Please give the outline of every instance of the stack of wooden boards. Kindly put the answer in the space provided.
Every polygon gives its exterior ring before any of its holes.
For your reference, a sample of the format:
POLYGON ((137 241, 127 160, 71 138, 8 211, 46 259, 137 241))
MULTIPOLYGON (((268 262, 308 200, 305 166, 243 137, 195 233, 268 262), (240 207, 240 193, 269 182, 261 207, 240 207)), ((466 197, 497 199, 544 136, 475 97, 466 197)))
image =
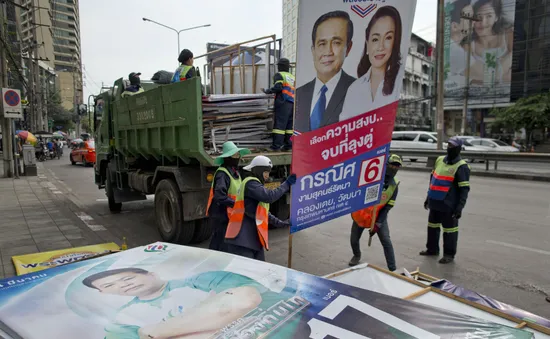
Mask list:
POLYGON ((228 94, 226 95, 212 95, 204 97, 202 101, 203 111, 203 137, 205 149, 211 154, 220 154, 223 143, 227 141, 232 141, 240 147, 245 147, 251 149, 267 149, 271 143, 271 134, 273 122, 272 96, 263 94, 228 94))

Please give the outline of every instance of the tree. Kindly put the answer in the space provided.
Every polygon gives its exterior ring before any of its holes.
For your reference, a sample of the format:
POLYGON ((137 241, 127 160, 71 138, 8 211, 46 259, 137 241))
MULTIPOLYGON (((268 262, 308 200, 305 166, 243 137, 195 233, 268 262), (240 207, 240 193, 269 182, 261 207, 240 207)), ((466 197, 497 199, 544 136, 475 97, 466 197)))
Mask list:
POLYGON ((47 109, 49 118, 54 120, 53 126, 63 126, 63 129, 67 130, 74 127, 73 119, 74 113, 64 108, 61 104, 61 99, 59 94, 55 94, 50 97, 47 103, 47 109))
POLYGON ((510 127, 517 131, 525 127, 526 134, 528 138, 528 143, 531 143, 532 132, 537 129, 541 129, 550 126, 550 93, 542 93, 544 94, 533 95, 525 98, 521 98, 512 105, 504 108, 494 108, 492 112, 496 117, 498 122, 510 127))

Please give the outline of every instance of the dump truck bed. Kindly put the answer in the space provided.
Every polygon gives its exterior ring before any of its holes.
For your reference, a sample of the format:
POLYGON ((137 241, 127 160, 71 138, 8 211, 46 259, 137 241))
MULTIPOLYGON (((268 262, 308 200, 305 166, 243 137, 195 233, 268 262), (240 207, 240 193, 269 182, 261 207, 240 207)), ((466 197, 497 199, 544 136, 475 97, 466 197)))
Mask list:
POLYGON ((115 148, 126 156, 160 160, 165 159, 171 162, 179 160, 186 164, 196 161, 206 166, 214 166, 214 160, 221 152, 221 147, 224 142, 230 140, 242 147, 250 148, 253 153, 249 156, 264 154, 270 157, 275 165, 289 165, 291 161, 291 152, 265 153, 271 142, 272 114, 270 98, 264 94, 248 95, 214 95, 202 98, 200 78, 195 78, 186 81, 157 87, 136 95, 115 100, 113 119, 115 135, 115 148))

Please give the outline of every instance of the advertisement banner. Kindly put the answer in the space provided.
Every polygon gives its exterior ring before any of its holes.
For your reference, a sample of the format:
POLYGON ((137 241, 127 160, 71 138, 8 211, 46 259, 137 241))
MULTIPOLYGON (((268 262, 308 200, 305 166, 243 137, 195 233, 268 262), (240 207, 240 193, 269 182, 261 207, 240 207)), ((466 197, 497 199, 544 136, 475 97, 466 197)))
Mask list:
POLYGON ((323 1, 309 0, 300 0, 298 18, 298 41, 294 130, 292 167, 298 178, 298 183, 292 189, 291 232, 295 232, 376 204, 380 201, 387 158, 401 91, 416 4, 415 0, 356 1, 342 0, 323 1))
POLYGON ((0 328, 13 338, 96 338, 119 339, 164 338, 353 338, 414 338, 425 339, 448 338, 533 338, 531 333, 410 301, 392 297, 263 262, 215 251, 163 243, 156 243, 104 257, 53 268, 45 271, 0 281, 0 328))
POLYGON ((17 256, 13 256, 12 259, 17 275, 25 274, 40 271, 48 268, 71 263, 88 258, 120 250, 120 247, 115 243, 107 243, 103 244, 93 245, 88 246, 58 250, 17 256))
POLYGON ((469 70, 469 85, 468 102, 471 108, 491 107, 495 104, 510 102, 511 73, 513 44, 513 31, 515 16, 516 0, 445 0, 445 107, 462 106, 465 94, 467 70, 469 70), (470 54, 470 61, 468 65, 468 54, 470 54))

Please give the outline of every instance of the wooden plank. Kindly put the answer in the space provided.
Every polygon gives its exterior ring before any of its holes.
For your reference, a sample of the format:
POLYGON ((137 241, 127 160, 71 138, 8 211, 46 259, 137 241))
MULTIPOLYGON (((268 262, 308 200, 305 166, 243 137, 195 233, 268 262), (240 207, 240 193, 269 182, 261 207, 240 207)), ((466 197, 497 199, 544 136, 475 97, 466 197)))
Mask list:
POLYGON ((527 321, 526 323, 525 321, 521 323, 514 327, 520 329, 521 329, 525 327, 526 325, 527 327, 527 321))
POLYGON ((432 289, 432 287, 426 287, 426 288, 410 294, 402 298, 402 299, 407 300, 412 300, 417 298, 431 291, 432 289))

